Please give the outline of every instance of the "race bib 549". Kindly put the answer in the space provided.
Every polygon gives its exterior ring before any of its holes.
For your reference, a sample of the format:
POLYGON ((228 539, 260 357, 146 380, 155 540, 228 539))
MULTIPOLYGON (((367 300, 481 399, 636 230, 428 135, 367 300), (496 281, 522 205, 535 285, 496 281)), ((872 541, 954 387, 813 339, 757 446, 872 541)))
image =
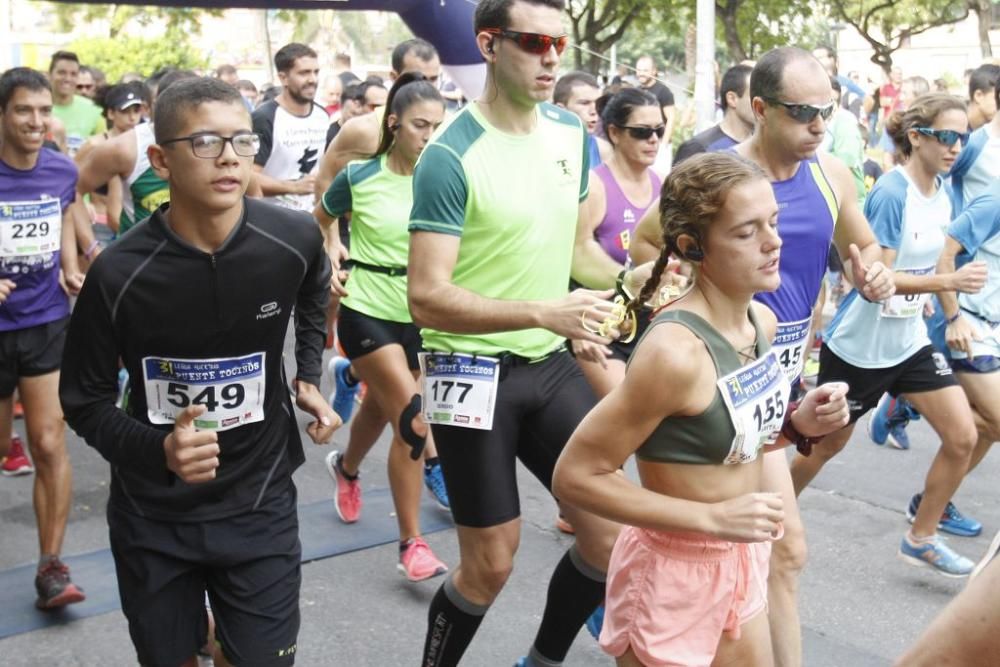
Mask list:
POLYGON ((172 424, 180 412, 191 405, 203 405, 207 410, 195 422, 195 426, 202 429, 221 431, 260 421, 264 419, 265 379, 265 352, 260 352, 236 358, 186 359, 147 357, 143 358, 143 371, 146 394, 148 419, 154 424, 172 424))

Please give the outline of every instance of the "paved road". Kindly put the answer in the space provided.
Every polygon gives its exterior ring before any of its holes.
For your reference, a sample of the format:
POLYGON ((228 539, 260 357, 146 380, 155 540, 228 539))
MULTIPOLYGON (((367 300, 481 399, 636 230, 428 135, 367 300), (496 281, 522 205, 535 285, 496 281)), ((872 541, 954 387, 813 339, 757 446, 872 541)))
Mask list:
MULTIPOLYGON (((903 511, 911 494, 918 489, 938 443, 922 421, 912 426, 914 450, 903 452, 871 445, 862 428, 839 459, 833 461, 801 499, 811 550, 801 594, 805 663, 808 667, 864 667, 889 664, 964 584, 902 563, 894 555, 906 525, 903 511)), ((409 584, 395 572, 396 546, 391 544, 307 564, 304 569, 298 665, 403 666, 418 663, 426 619, 426 609, 438 583, 409 584)), ((523 537, 514 575, 485 620, 464 664, 475 666, 509 665, 527 650, 539 622, 548 576, 571 541, 553 529, 554 505, 540 485, 522 470, 523 537)), ((0 663, 7 666, 135 665, 123 617, 117 612, 0 640, 0 663)), ((73 435, 69 442, 75 473, 75 495, 65 552, 80 553, 108 546, 104 517, 108 475, 105 461, 73 435)), ((0 570, 32 561, 36 556, 30 477, 0 480, 0 570)), ((952 544, 964 554, 978 559, 1000 526, 997 480, 1000 462, 996 454, 969 478, 956 499, 961 509, 983 521, 985 535, 974 539, 952 538, 952 544)), ((328 499, 330 487, 322 461, 326 449, 307 445, 307 463, 295 474, 302 503, 328 499)), ((586 667, 611 664, 588 635, 580 635, 566 664, 586 667)), ((365 489, 385 488, 386 435, 362 468, 365 489)), ((446 562, 455 563, 458 551, 452 529, 429 536, 429 543, 446 562)), ((9 591, 0 590, 0 615, 10 606, 9 591)), ((336 436, 337 447, 346 443, 346 429, 336 436)))

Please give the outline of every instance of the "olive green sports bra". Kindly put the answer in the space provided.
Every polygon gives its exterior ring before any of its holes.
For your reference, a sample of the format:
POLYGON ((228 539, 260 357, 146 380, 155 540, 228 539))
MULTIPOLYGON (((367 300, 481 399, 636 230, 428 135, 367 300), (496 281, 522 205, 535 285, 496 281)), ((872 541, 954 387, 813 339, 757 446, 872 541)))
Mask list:
MULTIPOLYGON (((703 464, 723 464, 737 434, 718 386, 711 402, 703 413, 692 416, 671 416, 661 422, 635 453, 640 460, 668 463, 703 464)), ((681 324, 703 341, 714 363, 718 379, 743 367, 736 351, 728 341, 704 319, 689 311, 671 310, 662 312, 652 322, 644 335, 660 324, 670 322, 681 324)), ((755 353, 759 360, 769 351, 770 344, 755 316, 752 305, 747 314, 756 331, 755 353)))

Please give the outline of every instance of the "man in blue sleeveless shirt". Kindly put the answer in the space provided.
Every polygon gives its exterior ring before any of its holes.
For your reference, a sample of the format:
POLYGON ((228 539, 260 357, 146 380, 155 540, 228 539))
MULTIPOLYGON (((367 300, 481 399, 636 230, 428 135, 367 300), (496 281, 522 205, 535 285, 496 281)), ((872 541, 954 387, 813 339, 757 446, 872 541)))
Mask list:
MULTIPOLYGON (((853 179, 847 167, 833 156, 816 152, 825 135, 826 123, 835 111, 836 101, 822 65, 809 52, 789 46, 768 52, 758 62, 751 76, 750 86, 756 125, 755 135, 735 148, 736 152, 759 164, 771 179, 779 206, 779 232, 784 244, 780 269, 782 283, 778 291, 757 296, 776 313, 779 323, 774 345, 790 379, 798 379, 810 343, 809 324, 825 270, 829 245, 832 240, 845 263, 845 272, 868 300, 881 301, 893 293, 892 273, 881 264, 882 251, 859 207, 853 179)), ((805 564, 805 538, 785 457, 779 452, 765 457, 766 485, 782 492, 786 504, 785 537, 774 545, 769 580, 769 614, 776 665, 801 664, 801 637, 796 600, 798 576, 805 564)))

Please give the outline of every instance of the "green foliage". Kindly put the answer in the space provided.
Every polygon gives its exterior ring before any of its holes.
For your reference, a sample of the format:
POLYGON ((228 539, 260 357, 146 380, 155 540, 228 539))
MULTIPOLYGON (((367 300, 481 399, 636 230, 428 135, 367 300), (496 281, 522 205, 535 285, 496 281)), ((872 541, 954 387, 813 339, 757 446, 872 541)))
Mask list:
POLYGON ((661 73, 672 72, 683 72, 685 68, 685 26, 693 24, 695 20, 695 14, 693 2, 678 3, 665 12, 663 6, 652 10, 648 20, 634 24, 626 38, 619 43, 617 53, 619 61, 631 65, 642 55, 652 55, 658 64, 661 73))
POLYGON ((813 0, 716 0, 717 32, 720 42, 725 44, 728 52, 728 62, 734 63, 746 59, 752 59, 777 46, 796 45, 809 49, 823 40, 825 22, 823 18, 827 8, 813 0))
POLYGON ((612 45, 619 44, 632 26, 645 24, 650 21, 651 12, 661 6, 669 6, 674 4, 674 0, 570 0, 567 4, 567 14, 571 23, 571 34, 573 43, 581 48, 574 49, 574 67, 596 73, 603 67, 602 58, 606 56, 612 45))
POLYGON ((205 16, 221 16, 224 10, 220 8, 206 9, 175 7, 164 7, 106 4, 61 3, 43 3, 47 6, 47 13, 55 18, 57 27, 64 32, 69 32, 77 23, 107 22, 108 28, 108 37, 116 38, 127 28, 136 26, 144 28, 156 23, 163 23, 166 27, 165 39, 185 39, 188 35, 200 33, 200 21, 205 16))
POLYGON ((968 16, 970 9, 969 4, 950 0, 883 0, 877 3, 872 0, 829 0, 834 17, 854 27, 870 45, 875 52, 871 60, 888 73, 892 65, 892 53, 907 46, 911 37, 936 27, 962 21, 968 16))
POLYGON ((148 76, 161 67, 168 66, 189 69, 199 69, 207 66, 207 58, 192 45, 185 40, 137 37, 119 37, 114 39, 108 38, 90 38, 78 39, 68 45, 69 49, 77 53, 82 63, 97 67, 105 73, 109 82, 118 81, 125 72, 138 72, 144 76, 148 76))
POLYGON ((390 63, 392 49, 399 43, 414 36, 399 16, 393 12, 387 13, 380 17, 384 22, 384 28, 380 22, 376 30, 365 16, 365 12, 355 11, 338 11, 335 16, 347 41, 355 47, 355 63, 390 63))

